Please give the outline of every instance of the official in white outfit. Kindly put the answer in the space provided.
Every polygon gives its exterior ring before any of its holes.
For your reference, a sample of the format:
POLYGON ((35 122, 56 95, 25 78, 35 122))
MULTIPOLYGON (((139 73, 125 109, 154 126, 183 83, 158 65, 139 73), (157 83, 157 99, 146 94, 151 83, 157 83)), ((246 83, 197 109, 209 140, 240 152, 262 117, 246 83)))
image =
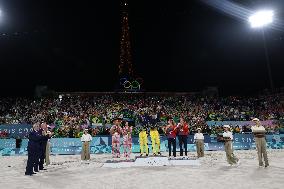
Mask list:
POLYGON ((259 166, 263 166, 263 162, 262 157, 264 158, 265 166, 266 167, 268 167, 269 166, 267 154, 266 148, 266 144, 265 135, 266 131, 264 127, 261 124, 259 119, 257 118, 255 118, 252 120, 255 124, 255 126, 252 126, 251 129, 254 135, 257 151, 258 154, 259 166))
POLYGON ((194 142, 196 143, 196 147, 197 153, 198 158, 203 157, 204 157, 204 137, 202 132, 201 134, 201 128, 197 128, 197 133, 195 133, 194 138, 194 142))
POLYGON ((81 138, 82 144, 82 150, 81 159, 84 160, 90 160, 90 143, 92 140, 92 136, 88 133, 88 129, 86 129, 85 128, 84 133, 81 138))
POLYGON ((231 165, 236 164, 238 163, 238 159, 234 156, 233 152, 233 148, 232 144, 233 138, 232 132, 230 130, 230 126, 228 125, 224 125, 224 130, 225 130, 223 134, 224 145, 227 159, 227 162, 231 165))

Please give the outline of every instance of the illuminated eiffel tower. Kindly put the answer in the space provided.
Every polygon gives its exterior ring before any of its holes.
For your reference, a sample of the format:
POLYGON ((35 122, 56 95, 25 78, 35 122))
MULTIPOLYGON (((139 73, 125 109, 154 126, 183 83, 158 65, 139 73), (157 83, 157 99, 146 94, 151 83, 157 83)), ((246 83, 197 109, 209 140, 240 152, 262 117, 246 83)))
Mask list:
POLYGON ((139 77, 136 76, 133 69, 132 59, 132 55, 131 53, 132 51, 130 37, 129 25, 128 10, 128 0, 122 0, 121 2, 122 18, 121 25, 122 25, 120 41, 120 62, 118 67, 119 83, 119 90, 126 91, 140 91, 143 83, 143 79, 139 77))

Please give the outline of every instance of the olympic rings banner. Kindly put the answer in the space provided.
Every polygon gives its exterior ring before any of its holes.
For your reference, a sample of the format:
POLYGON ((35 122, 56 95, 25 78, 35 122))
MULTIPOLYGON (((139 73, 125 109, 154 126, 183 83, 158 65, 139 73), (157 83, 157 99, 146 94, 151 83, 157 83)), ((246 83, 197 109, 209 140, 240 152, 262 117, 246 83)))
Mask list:
MULTIPOLYGON (((81 154, 81 146, 82 144, 79 138, 52 138, 50 142, 51 144, 51 154, 81 154)), ((16 140, 14 139, 0 139, 0 155, 4 156, 17 155, 27 155, 27 149, 28 139, 23 139, 22 141, 21 148, 15 148, 16 140)), ((90 149, 92 154, 103 153, 111 153, 111 136, 95 136, 90 145, 90 149)), ((252 134, 235 134, 233 146, 235 150, 254 149, 256 148, 254 138, 252 134)), ((268 149, 284 149, 284 134, 280 134, 276 135, 275 134, 271 135, 266 135, 267 145, 268 149)), ((217 135, 205 135, 205 150, 215 151, 220 150, 224 150, 224 144, 221 142, 217 142, 217 135)), ((132 137, 132 152, 139 153, 140 148, 139 141, 139 137, 132 137)), ((197 150, 193 139, 193 135, 189 135, 187 149, 192 152, 197 150)), ((161 152, 165 153, 168 149, 168 145, 167 138, 162 135, 160 139, 161 141, 161 152)), ((151 141, 150 137, 148 137, 148 145, 150 154, 152 150, 151 141)), ((176 142, 177 146, 177 151, 179 151, 179 143, 178 138, 176 142)), ((121 146, 121 152, 123 152, 122 144, 121 146)))

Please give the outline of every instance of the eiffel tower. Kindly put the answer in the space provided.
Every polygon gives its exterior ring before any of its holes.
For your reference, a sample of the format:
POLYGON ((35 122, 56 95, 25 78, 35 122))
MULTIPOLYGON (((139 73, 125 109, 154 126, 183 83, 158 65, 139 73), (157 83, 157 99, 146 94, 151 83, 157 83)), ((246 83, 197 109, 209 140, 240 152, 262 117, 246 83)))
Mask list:
POLYGON ((120 87, 118 87, 120 91, 139 91, 142 89, 143 79, 139 77, 136 76, 134 70, 133 71, 132 56, 132 51, 131 44, 129 27, 128 6, 128 0, 122 0, 121 3, 122 18, 121 23, 122 27, 121 31, 120 44, 120 62, 118 66, 119 86, 120 87))

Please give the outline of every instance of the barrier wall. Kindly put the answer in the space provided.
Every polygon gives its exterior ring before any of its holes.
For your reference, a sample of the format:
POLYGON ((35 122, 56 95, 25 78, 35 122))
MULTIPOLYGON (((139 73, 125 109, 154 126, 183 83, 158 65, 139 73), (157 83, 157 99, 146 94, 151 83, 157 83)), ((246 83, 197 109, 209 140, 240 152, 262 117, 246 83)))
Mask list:
MULTIPOLYGON (((8 133, 8 138, 15 138, 19 137, 21 138, 25 138, 32 129, 32 125, 28 124, 7 124, 5 125, 0 125, 0 132, 4 132, 8 133)), ((241 126, 248 125, 252 125, 254 124, 250 121, 207 121, 206 124, 211 127, 223 125, 228 124, 228 125, 237 126, 235 125, 241 126)), ((261 124, 265 126, 269 126, 273 128, 274 126, 279 124, 277 120, 264 120, 266 121, 261 121, 261 124)), ((101 123, 97 123, 97 122, 94 124, 90 126, 93 127, 100 127, 101 125, 101 123)), ((110 128, 112 126, 108 123, 104 124, 104 127, 110 128)), ((159 122, 158 125, 162 126, 166 124, 167 123, 161 122, 159 122)), ((54 127, 53 125, 52 129, 54 127)))
MULTIPOLYGON (((50 142, 51 142, 51 154, 80 154, 81 150, 81 143, 80 139, 76 138, 52 138, 50 142)), ((21 144, 21 148, 16 149, 16 139, 0 139, 0 155, 27 155, 26 147, 27 149, 28 139, 23 139, 21 144)), ((91 153, 95 154, 98 153, 111 153, 111 136, 96 136, 91 143, 91 153)), ((235 150, 255 149, 255 142, 252 134, 234 134, 234 141, 233 145, 235 150)), ((279 134, 277 135, 266 135, 267 143, 267 147, 271 149, 284 149, 284 134, 279 134)), ((217 142, 216 135, 205 135, 205 150, 215 151, 218 150, 224 150, 223 143, 217 142)), ((139 137, 133 137, 132 152, 139 153, 139 137)), ((193 142, 193 135, 189 135, 188 140, 188 151, 196 151, 195 145, 193 142)), ((161 151, 163 152, 167 151, 168 145, 166 137, 161 137, 161 151)), ((151 144, 150 137, 148 137, 149 149, 151 153, 151 144)), ((177 139, 177 151, 179 151, 179 144, 177 139)), ((122 153, 122 146, 121 151, 122 153)))
MULTIPOLYGON (((236 125, 240 126, 249 125, 249 126, 254 125, 256 124, 251 121, 207 121, 206 124, 211 127, 218 126, 227 125, 238 126, 236 125)), ((261 124, 264 126, 270 126, 270 127, 275 125, 276 124, 277 126, 278 121, 276 120, 264 120, 266 121, 261 121, 261 124)))
POLYGON ((27 136, 28 134, 32 129, 32 125, 28 124, 9 124, 5 125, 0 125, 0 132, 5 132, 9 134, 9 138, 14 138, 19 137, 23 138, 27 136))

